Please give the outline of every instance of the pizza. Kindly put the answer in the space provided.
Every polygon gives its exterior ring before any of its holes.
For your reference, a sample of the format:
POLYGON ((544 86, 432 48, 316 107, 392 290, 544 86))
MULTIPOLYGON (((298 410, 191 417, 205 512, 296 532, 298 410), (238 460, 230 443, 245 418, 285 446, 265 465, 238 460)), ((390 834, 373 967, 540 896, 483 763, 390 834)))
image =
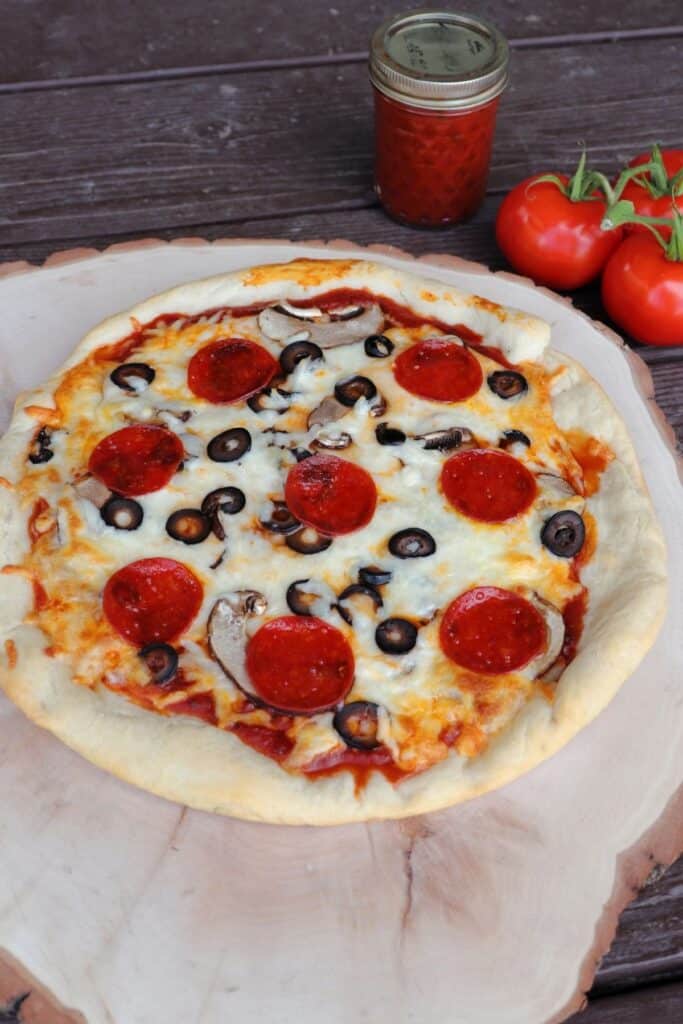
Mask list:
POLYGON ((0 667, 3 690, 27 715, 99 766, 154 793, 203 809, 269 822, 323 824, 409 815, 446 806, 497 787, 551 755, 602 710, 654 641, 666 602, 665 548, 625 426, 599 386, 578 363, 551 348, 548 323, 444 284, 364 260, 303 260, 257 267, 177 287, 95 327, 47 384, 19 398, 9 431, 0 444, 0 667))

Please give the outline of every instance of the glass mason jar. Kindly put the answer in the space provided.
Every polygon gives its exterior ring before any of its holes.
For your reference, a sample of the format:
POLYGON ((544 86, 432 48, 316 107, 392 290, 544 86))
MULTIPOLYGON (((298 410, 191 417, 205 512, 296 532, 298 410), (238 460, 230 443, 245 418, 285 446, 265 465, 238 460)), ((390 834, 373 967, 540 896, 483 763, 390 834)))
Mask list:
POLYGON ((485 196, 499 96, 507 85, 509 52, 506 40, 495 26, 475 16, 446 11, 422 9, 393 17, 380 26, 371 40, 370 75, 375 97, 375 189, 383 208, 395 219, 416 226, 436 226, 453 224, 474 214, 485 196))

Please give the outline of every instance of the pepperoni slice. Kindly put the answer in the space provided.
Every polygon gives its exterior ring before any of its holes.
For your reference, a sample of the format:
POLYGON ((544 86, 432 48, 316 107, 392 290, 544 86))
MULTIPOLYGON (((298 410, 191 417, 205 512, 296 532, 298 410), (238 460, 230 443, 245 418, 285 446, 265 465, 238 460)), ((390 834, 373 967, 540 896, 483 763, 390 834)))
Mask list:
POLYGON ((469 350, 460 344, 440 338, 433 338, 419 342, 401 353, 394 362, 393 369, 396 380, 405 390, 420 397, 442 402, 457 402, 465 400, 477 392, 483 382, 483 374, 479 363, 469 350))
POLYGON ((213 342, 199 349, 193 356, 188 366, 188 386, 194 394, 215 404, 233 403, 247 398, 267 386, 278 369, 278 363, 265 348, 247 339, 231 338, 213 342))
POLYGON ((121 429, 109 435, 99 442, 91 454, 88 466, 89 472, 112 490, 125 497, 137 496, 159 490, 168 483, 177 470, 184 457, 184 450, 181 442, 175 434, 164 428, 151 425, 133 425, 121 429))
POLYGON ((139 648, 150 643, 170 643, 186 630, 197 614, 202 603, 203 591, 199 580, 186 566, 174 560, 165 558, 149 558, 130 563, 119 570, 108 580, 103 592, 103 609, 106 617, 117 632, 139 648))
POLYGON ((445 611, 440 628, 440 645, 447 657, 463 667, 475 672, 495 674, 510 672, 524 666, 543 650, 547 643, 547 630, 543 617, 532 604, 513 592, 496 587, 482 586, 467 591, 454 600, 445 611))
POLYGON ((272 707, 290 713, 313 714, 333 708, 344 699, 351 687, 354 675, 354 660, 352 650, 341 632, 318 618, 291 615, 274 619, 262 626, 249 641, 246 657, 246 667, 256 695, 272 707))
POLYGON ((444 464, 441 475, 441 487, 449 503, 466 516, 485 522, 498 523, 506 521, 518 515, 527 509, 535 498, 537 491, 536 483, 533 475, 520 461, 502 451, 494 449, 469 449, 455 454, 444 464))
POLYGON ((289 471, 285 485, 285 497, 287 505, 295 518, 325 535, 334 536, 346 534, 362 528, 370 522, 376 508, 377 494, 373 479, 363 468, 349 461, 328 454, 316 454, 298 463, 289 471))

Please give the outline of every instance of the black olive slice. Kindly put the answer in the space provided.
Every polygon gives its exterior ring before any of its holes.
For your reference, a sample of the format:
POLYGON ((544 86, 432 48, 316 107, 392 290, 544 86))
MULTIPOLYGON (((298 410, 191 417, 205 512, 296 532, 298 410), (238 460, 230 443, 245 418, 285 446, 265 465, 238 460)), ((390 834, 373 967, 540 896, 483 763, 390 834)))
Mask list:
POLYGON ((206 495, 201 504, 201 513, 210 518, 220 512, 230 515, 238 514, 244 507, 246 499, 243 490, 233 486, 227 486, 214 490, 206 495))
POLYGON ((385 422, 381 422, 375 429, 375 435, 377 440, 380 445, 402 445, 406 440, 406 434, 398 428, 391 427, 385 422))
POLYGON ((311 607, 316 601, 320 599, 320 595, 306 590, 305 585, 311 582, 308 578, 297 580, 290 584, 286 592, 286 600, 289 608, 295 615, 308 616, 312 614, 311 607))
POLYGON ((271 532, 285 535, 290 534, 300 529, 301 525, 300 521, 295 518, 284 501, 280 500, 271 502, 272 508, 266 519, 260 519, 261 525, 271 532))
POLYGON ((491 373, 487 378, 487 383, 492 392, 499 397, 506 400, 513 398, 525 392, 528 388, 528 384, 526 379, 521 373, 511 370, 502 370, 491 373))
POLYGON ((293 455, 297 462, 300 462, 312 456, 314 453, 306 449, 301 448, 297 447, 298 448, 291 449, 293 455))
POLYGON ((324 358, 323 353, 320 347, 312 342, 303 341, 289 343, 281 352, 279 358, 280 365, 282 370, 285 375, 289 375, 295 368, 298 363, 305 359, 320 360, 324 358))
POLYGON ((373 358, 386 358, 393 352, 395 345, 389 338, 384 335, 372 335, 365 339, 364 348, 366 355, 373 358))
POLYGON ((238 460, 251 449, 251 436, 245 428, 238 427, 226 430, 215 436, 208 444, 207 450, 210 460, 218 462, 229 462, 238 460))
POLYGON ((348 625, 352 625, 352 615, 350 611, 343 606, 342 602, 357 595, 361 595, 370 599, 373 605, 375 610, 383 606, 383 600, 380 594, 373 586, 362 583, 348 585, 338 596, 336 607, 340 615, 348 625))
POLYGON ((33 464, 39 464, 44 463, 52 459, 54 453, 50 446, 51 442, 51 435, 47 429, 43 426, 33 440, 29 452, 28 459, 33 464))
POLYGON ((247 399, 247 405, 253 412, 258 413, 265 411, 281 412, 288 408, 290 403, 291 392, 276 386, 271 385, 247 399), (276 407, 267 402, 274 390, 280 398, 282 402, 276 407))
POLYGON ((200 543, 207 538, 212 528, 212 523, 210 518, 197 509, 185 508, 172 513, 166 521, 166 531, 174 539, 189 545, 200 543))
POLYGON ((202 502, 201 511, 211 522, 213 533, 221 541, 225 539, 225 531, 220 519, 219 513, 234 515, 238 513, 244 508, 246 500, 243 492, 237 487, 228 486, 228 487, 219 488, 206 495, 202 502))
POLYGON ((431 431, 422 435, 416 435, 416 440, 423 440, 423 446, 425 450, 433 450, 446 451, 461 447, 465 443, 470 443, 473 439, 473 435, 467 428, 457 427, 451 427, 443 429, 431 431))
POLYGON ((131 531, 136 529, 140 526, 144 515, 142 506, 133 499, 112 496, 102 506, 100 510, 101 517, 108 525, 121 530, 131 531))
POLYGON ((375 565, 361 567, 358 571, 358 577, 361 582, 373 587, 377 587, 389 583, 392 577, 392 571, 375 565))
POLYGON ((121 389, 132 394, 144 389, 138 385, 143 384, 147 386, 153 382, 156 374, 154 369, 147 364, 132 362, 118 366, 111 372, 110 377, 111 381, 121 389))
POLYGON ((288 534, 285 539, 285 542, 290 549, 300 554, 305 555, 318 553, 328 549, 332 543, 332 538, 321 534, 312 527, 306 526, 294 533, 288 534))
POLYGON ((378 726, 378 704, 366 701, 354 701, 345 705, 334 714, 333 721, 333 726, 348 746, 354 748, 364 750, 373 749, 381 744, 377 736, 378 726))
POLYGON ((541 541, 552 553, 560 557, 571 558, 578 554, 583 546, 585 539, 585 527, 582 517, 576 512, 572 510, 564 510, 553 515, 545 522, 541 532, 541 541))
POLYGON ((377 393, 377 389, 374 383, 368 378, 361 376, 352 376, 338 382, 335 386, 334 391, 334 395, 338 402, 347 407, 353 407, 360 398, 365 398, 369 400, 375 397, 377 393))
POLYGON ((178 663, 178 655, 173 647, 165 643, 145 645, 137 654, 143 660, 150 671, 153 681, 158 684, 162 684, 173 678, 177 671, 178 663))
POLYGON ((411 621, 398 617, 391 617, 379 624, 375 632, 375 640, 377 645, 383 652, 391 654, 404 654, 411 650, 416 644, 418 632, 417 628, 411 621))
POLYGON ((407 528, 394 533, 389 541, 388 547, 392 554, 402 559, 429 556, 435 552, 436 546, 434 539, 428 532, 419 528, 407 528))
POLYGON ((520 444, 529 447, 531 442, 528 436, 520 430, 513 429, 504 431, 499 441, 499 447, 505 449, 515 444, 520 444))

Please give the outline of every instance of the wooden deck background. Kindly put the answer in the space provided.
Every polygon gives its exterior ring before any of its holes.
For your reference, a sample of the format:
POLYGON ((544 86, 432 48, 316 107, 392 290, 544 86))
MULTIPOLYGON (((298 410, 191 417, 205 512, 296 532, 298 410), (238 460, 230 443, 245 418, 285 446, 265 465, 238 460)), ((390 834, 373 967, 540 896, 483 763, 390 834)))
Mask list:
MULTIPOLYGON (((368 38, 379 22, 397 8, 372 0, 264 0, 258 5, 217 0, 195 3, 153 0, 4 0, 0 16, 0 259, 40 262, 54 251, 81 245, 101 246, 141 236, 347 238, 359 243, 388 242, 414 253, 449 252, 503 268, 493 237, 493 222, 502 195, 523 176, 544 169, 571 170, 583 141, 593 162, 608 173, 653 142, 683 148, 683 8, 679 0, 574 0, 491 0, 480 10, 502 27, 512 44, 512 83, 501 104, 489 191, 483 209, 470 223, 444 231, 417 231, 395 225, 380 212, 372 192, 372 106, 366 68, 368 38)), ((598 972, 584 1024, 679 1024, 683 1019, 683 860, 663 874, 659 871, 623 915, 615 943, 598 972)), ((683 430, 683 348, 649 349, 636 346, 653 373, 657 400, 681 438, 683 430)), ((595 286, 572 296, 579 307, 605 320, 595 286)))

